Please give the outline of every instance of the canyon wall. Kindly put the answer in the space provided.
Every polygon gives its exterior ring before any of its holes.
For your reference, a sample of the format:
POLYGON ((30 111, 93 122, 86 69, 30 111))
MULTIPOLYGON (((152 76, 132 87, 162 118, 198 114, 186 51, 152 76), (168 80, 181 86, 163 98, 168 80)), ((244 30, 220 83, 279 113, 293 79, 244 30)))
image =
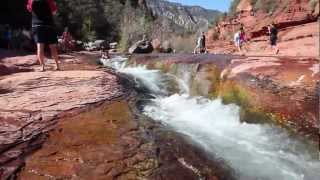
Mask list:
POLYGON ((233 35, 240 27, 242 25, 246 31, 246 35, 249 41, 246 46, 247 51, 246 55, 263 55, 272 53, 269 46, 269 38, 267 34, 267 26, 273 22, 274 22, 279 30, 279 40, 278 45, 280 49, 280 55, 297 56, 319 56, 319 25, 318 21, 319 13, 319 2, 311 0, 270 0, 266 1, 240 0, 234 16, 227 16, 208 32, 208 48, 210 52, 221 53, 235 53, 236 49, 233 44, 233 35))

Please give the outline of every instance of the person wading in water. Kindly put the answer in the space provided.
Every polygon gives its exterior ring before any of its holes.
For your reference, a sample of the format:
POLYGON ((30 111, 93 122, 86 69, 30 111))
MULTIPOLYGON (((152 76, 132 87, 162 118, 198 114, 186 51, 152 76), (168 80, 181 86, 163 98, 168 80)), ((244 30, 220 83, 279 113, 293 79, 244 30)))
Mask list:
POLYGON ((41 66, 42 66, 42 71, 45 71, 44 54, 44 49, 45 45, 49 45, 52 57, 55 61, 56 65, 56 70, 60 70, 59 63, 57 47, 58 40, 57 39, 57 35, 53 18, 53 15, 57 12, 57 8, 56 3, 52 0, 28 0, 27 7, 28 11, 32 13, 32 31, 34 39, 37 44, 37 56, 41 66))

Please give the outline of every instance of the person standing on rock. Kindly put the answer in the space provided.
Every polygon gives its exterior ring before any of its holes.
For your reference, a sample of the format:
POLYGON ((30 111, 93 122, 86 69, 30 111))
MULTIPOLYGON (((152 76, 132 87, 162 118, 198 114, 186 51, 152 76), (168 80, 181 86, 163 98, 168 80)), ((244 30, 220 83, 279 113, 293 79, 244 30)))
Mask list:
POLYGON ((73 38, 70 32, 69 31, 68 27, 65 27, 64 31, 62 35, 63 49, 65 53, 67 53, 73 50, 73 38))
POLYGON ((273 23, 269 25, 268 28, 268 32, 270 37, 270 41, 271 49, 273 49, 275 54, 278 54, 279 53, 279 49, 277 45, 278 35, 278 31, 275 25, 275 23, 273 23))
POLYGON ((201 44, 201 48, 200 53, 206 53, 207 52, 206 47, 206 37, 204 32, 202 32, 202 36, 201 37, 202 39, 201 44))
POLYGON ((239 52, 240 53, 244 52, 241 50, 244 49, 246 53, 248 50, 245 46, 245 45, 248 41, 248 39, 247 39, 245 31, 243 26, 241 26, 238 31, 234 34, 234 41, 235 45, 239 52))
POLYGON ((241 54, 242 51, 242 42, 241 38, 242 34, 241 36, 243 29, 241 28, 240 27, 239 31, 237 31, 234 35, 234 42, 236 47, 241 54))
POLYGON ((205 53, 206 51, 206 37, 204 32, 203 31, 201 35, 197 40, 197 44, 194 50, 194 54, 197 54, 197 52, 201 53, 205 53))
POLYGON ((59 63, 57 47, 58 40, 55 26, 53 18, 53 15, 57 12, 57 8, 56 4, 54 0, 28 0, 27 7, 28 11, 32 13, 32 31, 34 39, 37 44, 37 56, 41 66, 42 66, 42 71, 45 71, 44 54, 44 49, 45 45, 49 45, 50 51, 51 51, 51 55, 55 61, 56 65, 56 70, 60 70, 59 63))

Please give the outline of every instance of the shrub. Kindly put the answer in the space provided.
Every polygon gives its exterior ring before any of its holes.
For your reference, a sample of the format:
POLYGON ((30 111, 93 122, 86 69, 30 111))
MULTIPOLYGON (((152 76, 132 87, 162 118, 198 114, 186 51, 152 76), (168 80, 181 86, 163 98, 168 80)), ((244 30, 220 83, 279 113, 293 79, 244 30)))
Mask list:
POLYGON ((212 40, 218 40, 219 38, 219 33, 216 31, 214 31, 212 35, 212 40))
POLYGON ((255 4, 254 5, 254 10, 261 10, 266 13, 273 13, 275 11, 279 4, 278 4, 276 0, 256 0, 255 4))
POLYGON ((81 31, 82 39, 86 41, 92 41, 96 40, 96 33, 92 28, 92 18, 90 17, 88 17, 84 20, 81 31))
POLYGON ((251 0, 250 4, 253 6, 257 3, 258 0, 251 0))
POLYGON ((180 36, 172 37, 171 40, 172 47, 177 51, 175 52, 182 53, 189 53, 193 52, 194 49, 196 45, 196 39, 197 39, 196 35, 190 35, 188 36, 180 36))
POLYGON ((229 11, 229 15, 234 16, 236 14, 237 6, 239 5, 240 1, 241 0, 233 0, 230 6, 229 11))
POLYGON ((131 1, 127 1, 125 5, 125 7, 123 11, 123 18, 121 23, 120 46, 121 51, 126 51, 129 47, 131 45, 135 42, 142 39, 142 38, 145 34, 148 37, 150 37, 152 29, 153 20, 151 16, 146 15, 144 11, 140 9, 136 9, 131 5, 131 1))
POLYGON ((316 5, 320 2, 317 0, 309 0, 309 5, 313 13, 314 10, 315 12, 316 5))

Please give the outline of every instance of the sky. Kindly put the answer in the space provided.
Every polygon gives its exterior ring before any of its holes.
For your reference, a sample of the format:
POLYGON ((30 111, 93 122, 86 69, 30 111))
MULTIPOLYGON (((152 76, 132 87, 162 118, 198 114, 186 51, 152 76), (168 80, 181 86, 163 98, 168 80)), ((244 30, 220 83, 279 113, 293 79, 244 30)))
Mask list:
POLYGON ((230 4, 232 0, 167 0, 173 2, 177 2, 186 5, 198 5, 207 9, 212 9, 219 10, 224 12, 228 11, 230 4))

